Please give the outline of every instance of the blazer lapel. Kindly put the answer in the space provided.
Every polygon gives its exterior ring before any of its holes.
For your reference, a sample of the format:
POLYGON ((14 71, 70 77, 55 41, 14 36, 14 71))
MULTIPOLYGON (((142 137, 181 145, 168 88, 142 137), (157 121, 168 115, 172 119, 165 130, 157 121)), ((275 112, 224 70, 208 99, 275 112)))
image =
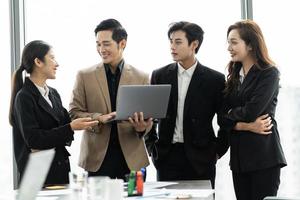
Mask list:
POLYGON ((134 77, 132 77, 131 73, 131 69, 129 65, 125 63, 121 73, 121 76, 119 82, 119 86, 122 85, 127 85, 131 83, 131 79, 132 81, 134 77))
POLYGON ((243 91, 247 86, 248 85, 253 81, 251 80, 254 80, 257 75, 257 72, 258 70, 254 65, 249 71, 247 75, 241 85, 239 91, 243 91))
POLYGON ((51 101, 53 108, 52 108, 46 100, 40 95, 39 94, 38 104, 49 114, 58 122, 60 121, 60 120, 56 112, 55 111, 56 107, 57 108, 56 102, 58 102, 53 99, 53 95, 52 93, 51 95, 49 91, 49 99, 51 99, 51 101))
POLYGON ((178 99, 178 68, 177 63, 175 63, 169 68, 167 76, 168 80, 169 78, 169 82, 172 86, 172 87, 170 95, 170 101, 172 102, 174 113, 177 113, 178 99))
POLYGON ((53 108, 54 109, 59 110, 61 107, 59 103, 60 101, 59 97, 57 95, 56 96, 54 92, 50 87, 49 89, 49 98, 52 104, 53 108))
POLYGON ((52 109, 56 114, 57 117, 60 118, 62 117, 62 111, 64 108, 62 106, 60 98, 55 94, 52 88, 49 88, 49 98, 51 102, 53 107, 52 109))
POLYGON ((103 94, 105 102, 106 102, 107 108, 110 114, 111 110, 111 104, 109 92, 108 87, 106 74, 105 69, 103 63, 102 63, 96 68, 95 73, 95 75, 99 85, 100 91, 103 94))
POLYGON ((203 82, 203 78, 202 77, 204 74, 204 69, 199 62, 198 63, 192 76, 187 92, 184 105, 184 116, 186 116, 186 112, 187 112, 191 103, 190 103, 193 98, 193 94, 194 94, 201 91, 198 91, 200 86, 203 82))
MULTIPOLYGON (((54 118, 58 123, 60 120, 58 116, 54 110, 42 96, 35 85, 34 84, 29 78, 26 78, 24 84, 24 86, 29 88, 29 90, 37 99, 38 105, 54 118)), ((49 98, 51 98, 52 94, 52 90, 53 89, 49 88, 49 98), (51 95, 50 93, 51 90, 51 95)), ((51 101, 51 103, 53 102, 55 101, 51 101)), ((55 102, 54 105, 52 106, 55 106, 55 102)))

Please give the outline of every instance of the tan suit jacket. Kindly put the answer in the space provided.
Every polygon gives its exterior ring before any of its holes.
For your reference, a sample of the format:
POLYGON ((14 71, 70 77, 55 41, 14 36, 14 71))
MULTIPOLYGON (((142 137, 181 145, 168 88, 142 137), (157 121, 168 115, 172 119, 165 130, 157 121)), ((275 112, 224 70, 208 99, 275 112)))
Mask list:
MULTIPOLYGON (((70 114, 73 120, 80 117, 90 117, 94 118, 102 114, 107 114, 112 112, 109 92, 104 65, 101 63, 78 72, 71 99, 70 106, 70 114)), ((82 138, 79 161, 79 166, 88 171, 95 172, 99 169, 104 159, 108 147, 111 129, 109 124, 100 125, 92 129, 94 130, 84 131, 82 138)), ((117 125, 120 144, 123 153, 128 166, 130 170, 139 170, 149 164, 148 158, 143 137, 140 137, 129 122, 122 122, 117 125)), ((148 75, 125 63, 121 75, 119 85, 138 85, 149 84, 149 79, 148 75)))

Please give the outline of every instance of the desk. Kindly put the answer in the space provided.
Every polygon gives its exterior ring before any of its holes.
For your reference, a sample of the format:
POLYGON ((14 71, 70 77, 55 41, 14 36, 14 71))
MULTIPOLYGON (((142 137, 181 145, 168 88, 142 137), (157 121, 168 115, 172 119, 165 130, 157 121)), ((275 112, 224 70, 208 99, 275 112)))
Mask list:
POLYGON ((178 184, 170 185, 163 188, 170 189, 212 189, 211 184, 212 183, 208 180, 196 180, 194 181, 174 181, 179 183, 178 184))
MULTIPOLYGON (((202 180, 201 181, 197 180, 198 181, 176 181, 177 184, 167 185, 169 186, 164 186, 160 189, 162 190, 179 191, 180 194, 180 190, 198 189, 205 189, 205 190, 210 192, 210 196, 203 198, 191 198, 189 199, 209 200, 213 200, 213 191, 211 191, 211 185, 210 181, 202 180)), ((44 200, 45 199, 46 200, 47 198, 55 200, 83 200, 90 199, 85 197, 83 197, 85 196, 81 194, 77 194, 77 196, 74 196, 74 194, 70 194, 70 191, 63 194, 64 193, 57 195, 42 195, 44 191, 39 194, 39 197, 44 200)), ((167 199, 171 199, 165 195, 164 198, 160 198, 152 196, 147 196, 149 197, 128 197, 123 199, 130 200, 141 199, 150 200, 167 199)), ((150 185, 154 185, 157 183, 164 183, 162 182, 152 182, 154 184, 151 184, 151 182, 147 182, 145 184, 145 191, 147 190, 147 186, 149 190, 150 185)), ((59 192, 59 190, 56 191, 59 192)), ((39 200, 39 198, 36 199, 39 200)), ((109 199, 112 200, 114 199, 109 199)))

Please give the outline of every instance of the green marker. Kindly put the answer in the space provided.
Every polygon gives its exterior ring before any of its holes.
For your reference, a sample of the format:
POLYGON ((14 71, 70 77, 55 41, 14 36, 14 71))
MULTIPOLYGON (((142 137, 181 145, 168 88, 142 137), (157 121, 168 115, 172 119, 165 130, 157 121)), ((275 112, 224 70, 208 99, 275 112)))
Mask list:
POLYGON ((130 196, 134 195, 135 186, 136 172, 132 170, 130 173, 128 183, 128 196, 130 196))

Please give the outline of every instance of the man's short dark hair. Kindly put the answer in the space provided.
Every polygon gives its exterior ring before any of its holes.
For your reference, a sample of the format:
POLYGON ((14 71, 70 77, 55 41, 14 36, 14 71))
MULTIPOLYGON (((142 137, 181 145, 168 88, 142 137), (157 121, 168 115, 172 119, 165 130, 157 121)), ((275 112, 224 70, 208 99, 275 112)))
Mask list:
POLYGON ((98 24, 94 31, 96 36, 98 32, 101 31, 109 30, 112 31, 112 39, 118 43, 122 40, 124 39, 127 40, 127 33, 125 29, 124 29, 120 23, 120 22, 115 19, 108 19, 104 20, 98 24))
POLYGON ((181 22, 171 23, 168 33, 169 40, 172 33, 178 31, 182 30, 181 31, 185 32, 188 42, 189 46, 193 41, 198 40, 199 44, 197 48, 195 49, 195 53, 197 53, 202 43, 203 39, 204 32, 200 26, 194 23, 192 23, 184 21, 179 21, 181 22))

